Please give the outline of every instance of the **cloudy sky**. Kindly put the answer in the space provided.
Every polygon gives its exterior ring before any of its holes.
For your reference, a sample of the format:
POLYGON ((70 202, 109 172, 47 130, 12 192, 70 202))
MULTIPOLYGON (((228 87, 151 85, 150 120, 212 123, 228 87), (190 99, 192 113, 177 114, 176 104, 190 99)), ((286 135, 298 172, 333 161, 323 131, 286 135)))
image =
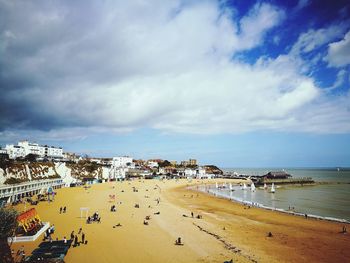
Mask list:
POLYGON ((95 156, 131 155, 136 158, 199 159, 201 163, 213 163, 225 167, 270 166, 350 166, 350 5, 347 0, 241 1, 165 0, 103 1, 34 1, 0 0, 0 146, 26 139, 45 144, 60 145, 67 150, 95 156))

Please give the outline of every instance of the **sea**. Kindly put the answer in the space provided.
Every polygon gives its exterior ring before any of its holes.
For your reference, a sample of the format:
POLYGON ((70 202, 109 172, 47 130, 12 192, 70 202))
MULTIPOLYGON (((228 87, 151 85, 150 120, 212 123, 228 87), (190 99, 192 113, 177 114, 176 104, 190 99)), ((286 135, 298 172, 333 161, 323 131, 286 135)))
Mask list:
MULTIPOLYGON (((323 217, 328 219, 343 220, 350 222, 350 168, 288 168, 284 170, 295 178, 302 177, 311 177, 317 183, 314 185, 278 185, 275 193, 270 193, 270 190, 257 187, 255 193, 249 189, 244 190, 237 185, 232 192, 228 188, 220 189, 213 187, 210 189, 211 193, 242 202, 245 202, 268 208, 305 215, 319 217, 323 217)), ((238 174, 263 175, 271 171, 280 171, 283 169, 269 168, 228 168, 230 169, 222 169, 227 172, 237 172, 238 174)))

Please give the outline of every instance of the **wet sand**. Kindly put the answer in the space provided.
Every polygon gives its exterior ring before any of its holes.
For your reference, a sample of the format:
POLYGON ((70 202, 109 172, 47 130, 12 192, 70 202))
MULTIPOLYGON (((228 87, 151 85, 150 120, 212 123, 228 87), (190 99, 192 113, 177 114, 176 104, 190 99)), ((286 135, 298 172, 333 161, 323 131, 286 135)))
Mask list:
MULTIPOLYGON (((65 235, 68 239, 72 230, 77 234, 81 226, 89 243, 70 249, 64 261, 69 263, 78 262, 221 262, 232 259, 236 262, 346 262, 350 256, 350 234, 340 234, 342 224, 297 217, 255 208, 247 208, 240 204, 217 198, 184 188, 189 183, 185 180, 173 181, 144 180, 146 181, 117 182, 94 185, 86 190, 82 187, 60 189, 53 203, 42 202, 35 206, 42 220, 54 224, 56 230, 52 237, 62 239, 65 235), (89 207, 89 216, 98 211, 101 217, 101 223, 86 224, 85 218, 80 218, 80 207, 89 207), (175 241, 179 237, 183 238, 184 246, 175 246, 175 241), (67 212, 61 215, 58 210, 62 206, 67 206, 67 212), (111 203, 108 195, 116 195, 116 201, 111 203), (150 216, 149 225, 143 225, 144 218, 150 216), (117 212, 110 212, 110 206, 116 204, 117 212), (191 218, 191 210, 195 216, 201 215, 203 219, 191 218), (265 235, 270 231, 274 234, 270 239, 265 235), (135 208, 134 204, 139 204, 141 208, 135 208), (119 223, 123 226, 112 228, 119 223), (139 192, 133 192, 134 186, 139 192), (156 198, 161 198, 158 205, 156 198)), ((11 246, 16 250, 23 244, 27 255, 43 240, 41 236, 36 242, 15 243, 11 246)), ((206 180, 199 183, 216 183, 206 180)), ((17 206, 19 210, 24 206, 17 206)))

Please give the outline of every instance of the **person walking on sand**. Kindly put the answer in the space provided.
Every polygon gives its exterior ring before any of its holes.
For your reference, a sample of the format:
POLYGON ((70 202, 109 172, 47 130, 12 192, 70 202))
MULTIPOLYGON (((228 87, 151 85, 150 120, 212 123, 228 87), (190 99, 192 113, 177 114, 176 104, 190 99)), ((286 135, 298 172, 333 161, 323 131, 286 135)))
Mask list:
POLYGON ((86 234, 82 233, 82 242, 84 245, 85 241, 85 235, 86 234))
POLYGON ((74 240, 74 245, 77 246, 78 244, 78 237, 79 236, 75 235, 74 240))
POLYGON ((73 240, 74 238, 74 231, 72 231, 70 235, 70 239, 73 240))
POLYGON ((62 207, 60 207, 60 215, 62 212, 62 207))
POLYGON ((67 211, 66 206, 64 206, 63 211, 63 213, 66 213, 66 209, 67 211))

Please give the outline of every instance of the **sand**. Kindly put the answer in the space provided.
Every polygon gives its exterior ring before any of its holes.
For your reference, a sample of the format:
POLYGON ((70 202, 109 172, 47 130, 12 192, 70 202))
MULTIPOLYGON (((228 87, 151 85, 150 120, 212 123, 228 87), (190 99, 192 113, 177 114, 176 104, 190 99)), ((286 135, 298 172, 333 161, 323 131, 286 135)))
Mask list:
MULTIPOLYGON (((350 234, 340 234, 343 224, 304 218, 256 208, 247 208, 240 204, 186 189, 187 180, 177 181, 137 180, 130 182, 117 182, 94 185, 87 189, 81 187, 60 189, 53 203, 42 202, 35 206, 42 220, 54 224, 56 229, 53 239, 65 237, 69 238, 71 231, 77 232, 81 226, 89 243, 70 249, 65 259, 66 263, 85 262, 221 262, 232 259, 236 262, 347 262, 350 257, 350 234), (85 218, 80 218, 80 207, 88 207, 90 215, 97 211, 101 217, 101 223, 86 224, 85 218), (175 239, 182 237, 183 246, 175 246, 175 239), (67 206, 67 213, 59 214, 60 206, 67 206), (150 216, 149 225, 143 225, 145 216, 150 216), (111 203, 108 195, 116 195, 116 201, 111 203), (110 212, 110 208, 115 203, 118 212, 110 212), (201 219, 191 218, 191 211, 195 216, 202 215, 201 219), (270 230, 274 235, 270 238, 266 236, 270 230), (133 192, 133 187, 137 188, 139 192, 133 192), (135 208, 134 204, 139 204, 141 208, 135 208), (112 228, 119 223, 123 226, 112 228), (161 198, 158 205, 156 198, 161 198)), ((42 236, 36 242, 16 243, 11 246, 16 250, 23 244, 27 255, 41 243, 42 236)), ((202 181, 199 183, 207 183, 210 181, 202 181)), ((23 205, 16 208, 23 209, 23 205)))

